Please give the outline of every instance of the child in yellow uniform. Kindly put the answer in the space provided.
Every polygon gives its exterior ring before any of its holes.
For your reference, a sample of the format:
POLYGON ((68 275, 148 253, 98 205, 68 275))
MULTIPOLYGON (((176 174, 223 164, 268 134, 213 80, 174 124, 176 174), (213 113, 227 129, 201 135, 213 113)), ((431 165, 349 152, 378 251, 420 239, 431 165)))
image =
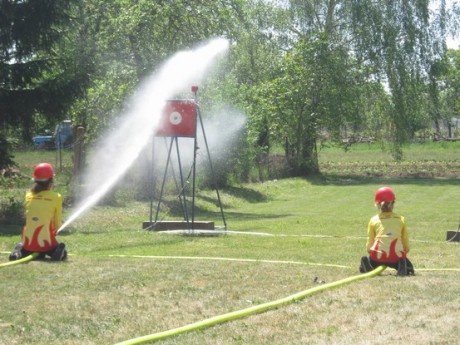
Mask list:
POLYGON ((26 223, 22 232, 22 242, 18 244, 9 256, 9 260, 16 260, 26 256, 34 252, 38 252, 42 258, 46 255, 50 256, 53 261, 65 260, 67 256, 67 252, 64 243, 59 243, 56 238, 57 231, 62 224, 62 198, 60 194, 50 190, 55 176, 52 166, 47 163, 39 163, 34 170, 33 180, 35 182, 33 187, 26 195, 25 199, 26 223))
POLYGON ((388 187, 383 187, 377 190, 375 197, 375 201, 380 213, 372 217, 368 225, 368 238, 366 247, 369 257, 361 257, 360 273, 364 273, 372 270, 379 266, 384 265, 396 269, 398 275, 405 276, 405 275, 414 274, 414 269, 411 262, 407 258, 407 253, 410 251, 406 224, 404 217, 398 215, 393 212, 394 204, 396 199, 393 190, 388 187))

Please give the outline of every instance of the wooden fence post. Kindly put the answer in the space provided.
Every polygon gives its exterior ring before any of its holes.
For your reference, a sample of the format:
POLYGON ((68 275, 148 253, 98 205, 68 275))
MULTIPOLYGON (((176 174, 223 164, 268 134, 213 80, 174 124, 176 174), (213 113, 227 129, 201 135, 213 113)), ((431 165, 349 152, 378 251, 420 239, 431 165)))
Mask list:
POLYGON ((74 167, 73 171, 74 181, 78 184, 79 184, 81 172, 82 172, 84 164, 84 156, 83 152, 84 142, 84 137, 85 131, 84 127, 80 126, 78 127, 77 128, 76 135, 76 139, 74 145, 74 167))

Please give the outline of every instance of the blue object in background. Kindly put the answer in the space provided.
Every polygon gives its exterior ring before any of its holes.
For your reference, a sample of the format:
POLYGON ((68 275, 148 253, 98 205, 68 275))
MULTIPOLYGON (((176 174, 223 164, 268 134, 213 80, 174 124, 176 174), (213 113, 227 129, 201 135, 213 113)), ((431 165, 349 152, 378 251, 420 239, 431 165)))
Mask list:
POLYGON ((67 148, 71 148, 73 143, 73 131, 72 124, 70 120, 64 120, 57 125, 53 135, 49 135, 35 136, 32 138, 33 142, 35 148, 40 149, 50 150, 67 148))

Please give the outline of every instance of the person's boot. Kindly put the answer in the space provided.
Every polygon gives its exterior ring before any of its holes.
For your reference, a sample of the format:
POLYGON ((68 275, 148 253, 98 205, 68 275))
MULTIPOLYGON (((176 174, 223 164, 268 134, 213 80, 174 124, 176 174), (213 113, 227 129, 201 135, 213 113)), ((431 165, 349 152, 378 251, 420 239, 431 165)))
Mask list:
POLYGON ((63 243, 59 243, 58 245, 51 256, 51 260, 54 261, 61 261, 65 260, 67 256, 67 252, 65 249, 65 244, 63 243))
POLYGON ((407 263, 406 259, 401 259, 398 261, 398 265, 397 274, 399 276, 407 276, 408 274, 408 270, 407 263))
POLYGON ((22 243, 18 243, 15 247, 13 251, 10 253, 9 257, 9 261, 13 261, 18 260, 22 258, 22 253, 23 245, 22 243))
POLYGON ((414 267, 413 266, 409 259, 406 259, 407 267, 407 275, 415 275, 414 267))
POLYGON ((371 264, 368 257, 367 256, 363 256, 361 259, 361 263, 359 269, 360 273, 366 273, 371 271, 374 270, 374 269, 371 264))

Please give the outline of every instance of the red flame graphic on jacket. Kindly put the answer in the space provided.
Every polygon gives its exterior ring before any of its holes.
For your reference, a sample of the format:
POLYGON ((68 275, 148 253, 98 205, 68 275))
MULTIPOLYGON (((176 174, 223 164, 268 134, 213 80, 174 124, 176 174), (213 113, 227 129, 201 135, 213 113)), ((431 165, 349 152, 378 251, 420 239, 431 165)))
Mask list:
POLYGON ((398 239, 394 239, 390 244, 388 253, 380 248, 383 242, 380 240, 375 241, 375 242, 371 248, 370 252, 370 256, 372 260, 380 262, 396 263, 400 259, 406 257, 406 252, 403 250, 397 250, 396 248, 398 244, 398 239))
POLYGON ((51 250, 55 248, 58 243, 56 239, 55 232, 53 228, 51 222, 48 229, 47 229, 42 225, 36 228, 31 239, 27 236, 24 236, 24 248, 29 251, 40 252, 46 252, 51 250), (46 231, 48 230, 48 234, 46 231))

